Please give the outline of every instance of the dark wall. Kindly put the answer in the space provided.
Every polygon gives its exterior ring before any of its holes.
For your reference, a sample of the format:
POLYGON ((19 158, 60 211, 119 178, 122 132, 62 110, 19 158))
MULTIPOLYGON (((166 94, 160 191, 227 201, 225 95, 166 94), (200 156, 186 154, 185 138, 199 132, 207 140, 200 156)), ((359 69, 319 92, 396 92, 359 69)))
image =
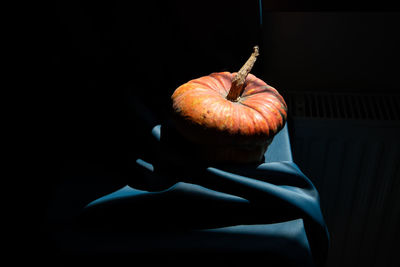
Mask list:
POLYGON ((397 32, 400 21, 400 13, 308 12, 271 12, 265 0, 261 28, 258 0, 238 4, 225 1, 202 1, 194 4, 190 1, 144 1, 127 4, 119 3, 73 4, 68 2, 55 4, 47 27, 45 47, 51 58, 47 82, 49 86, 46 96, 50 99, 47 115, 50 127, 54 133, 54 149, 59 159, 80 158, 106 163, 113 169, 128 165, 129 157, 135 157, 139 145, 137 141, 149 130, 146 118, 153 115, 160 120, 165 119, 170 103, 169 97, 179 85, 191 79, 217 71, 237 71, 248 57, 255 43, 261 46, 261 55, 252 72, 281 91, 324 91, 389 92, 398 89, 397 79, 400 38, 397 32))
POLYGON ((258 9, 258 1, 249 1, 243 5, 232 4, 228 1, 203 1, 194 5, 189 1, 135 1, 128 4, 119 3, 73 4, 68 2, 56 4, 54 12, 48 26, 48 39, 47 46, 52 58, 49 74, 49 90, 48 97, 52 99, 51 104, 50 122, 56 129, 57 137, 55 149, 61 158, 79 158, 102 162, 114 168, 119 168, 126 165, 129 156, 134 156, 136 149, 142 142, 137 141, 149 130, 147 124, 143 122, 150 113, 161 119, 165 118, 169 107, 170 96, 177 87, 188 80, 217 71, 237 71, 252 53, 252 48, 260 39, 258 9), (146 106, 150 111, 143 111, 146 106))
POLYGON ((398 63, 400 59, 400 36, 398 32, 400 24, 400 13, 358 12, 269 12, 265 11, 263 32, 266 46, 265 75, 265 79, 283 90, 302 91, 377 92, 390 93, 399 89, 398 78, 398 63))

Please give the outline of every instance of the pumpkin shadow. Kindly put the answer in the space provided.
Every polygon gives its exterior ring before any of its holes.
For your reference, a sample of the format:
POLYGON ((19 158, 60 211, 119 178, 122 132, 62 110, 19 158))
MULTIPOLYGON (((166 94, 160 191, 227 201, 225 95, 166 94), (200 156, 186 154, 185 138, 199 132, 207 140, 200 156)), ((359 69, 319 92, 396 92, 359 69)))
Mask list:
POLYGON ((218 162, 202 157, 200 152, 202 147, 202 144, 197 144, 186 139, 176 130, 172 121, 169 120, 160 126, 160 131, 159 138, 163 151, 169 153, 174 156, 171 159, 175 160, 189 166, 194 165, 202 167, 222 167, 239 166, 254 168, 265 162, 265 154, 260 162, 248 163, 238 163, 222 162, 218 162))
POLYGON ((146 161, 151 162, 153 170, 150 177, 146 176, 148 188, 159 190, 165 189, 178 182, 191 182, 196 183, 196 177, 205 172, 210 167, 221 169, 255 169, 265 162, 265 155, 260 162, 254 163, 242 163, 216 162, 205 158, 201 156, 201 145, 192 142, 184 138, 176 129, 171 121, 165 121, 163 124, 155 126, 152 131, 153 139, 150 146, 153 150, 152 156, 148 157, 146 161))

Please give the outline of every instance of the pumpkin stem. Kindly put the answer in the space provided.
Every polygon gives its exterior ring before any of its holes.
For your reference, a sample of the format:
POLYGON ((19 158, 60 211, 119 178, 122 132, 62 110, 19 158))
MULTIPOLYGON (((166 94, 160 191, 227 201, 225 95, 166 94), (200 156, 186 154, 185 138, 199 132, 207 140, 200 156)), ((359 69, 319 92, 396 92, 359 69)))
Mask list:
POLYGON ((231 101, 238 101, 238 100, 244 89, 245 82, 246 78, 250 72, 253 67, 258 55, 259 55, 259 48, 258 46, 254 46, 254 50, 253 52, 247 61, 242 67, 237 74, 232 80, 232 84, 229 92, 226 98, 231 101))

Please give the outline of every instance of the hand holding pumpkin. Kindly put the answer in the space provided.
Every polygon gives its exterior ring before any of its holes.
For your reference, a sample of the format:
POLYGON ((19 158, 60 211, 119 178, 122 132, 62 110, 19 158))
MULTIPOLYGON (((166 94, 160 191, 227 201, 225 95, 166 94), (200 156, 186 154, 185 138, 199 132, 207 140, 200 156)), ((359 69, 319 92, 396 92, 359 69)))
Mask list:
POLYGON ((250 73, 259 53, 259 49, 256 45, 251 56, 238 73, 220 72, 192 80, 178 87, 172 95, 172 102, 173 116, 176 128, 183 137, 192 142, 199 145, 201 157, 207 161, 222 162, 251 163, 261 161, 263 156, 276 133, 280 131, 285 124, 287 116, 287 107, 283 98, 276 89, 268 85, 263 81, 250 73))

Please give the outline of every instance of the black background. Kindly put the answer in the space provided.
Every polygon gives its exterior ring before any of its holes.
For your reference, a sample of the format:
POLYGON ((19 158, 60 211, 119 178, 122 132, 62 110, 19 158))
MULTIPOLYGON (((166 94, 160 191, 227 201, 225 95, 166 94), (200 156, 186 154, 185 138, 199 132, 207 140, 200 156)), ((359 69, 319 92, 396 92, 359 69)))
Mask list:
MULTIPOLYGON (((40 138, 45 156, 40 165, 45 168, 46 175, 41 176, 43 206, 47 205, 58 183, 66 173, 79 172, 114 173, 116 187, 124 184, 132 175, 130 167, 136 156, 141 154, 146 146, 146 135, 151 128, 147 118, 152 117, 161 122, 168 117, 170 96, 177 87, 188 80, 219 71, 237 71, 249 56, 255 43, 261 47, 261 55, 256 64, 253 73, 283 92, 287 91, 378 92, 390 93, 399 89, 397 81, 400 43, 398 31, 400 24, 400 14, 391 12, 392 6, 383 4, 379 6, 368 4, 351 6, 347 5, 315 6, 309 1, 302 5, 284 1, 277 3, 263 1, 263 24, 260 26, 259 1, 225 1, 131 1, 127 3, 84 3, 56 2, 51 5, 46 13, 42 48, 49 58, 46 70, 39 110, 43 126, 40 138), (304 11, 318 11, 314 14, 296 13, 304 11)), ((40 215, 45 217, 45 211, 40 215)))
MULTIPOLYGON (((281 91, 312 91, 391 92, 398 89, 397 76, 397 63, 400 59, 398 30, 400 25, 400 16, 396 13, 370 12, 368 4, 364 13, 335 12, 341 7, 321 7, 322 11, 334 11, 315 13, 294 13, 298 10, 315 11, 307 5, 297 7, 285 2, 278 4, 263 3, 263 25, 260 27, 259 2, 233 3, 229 1, 202 1, 195 4, 184 1, 154 2, 141 1, 129 4, 121 3, 110 4, 96 3, 56 3, 48 25, 46 52, 50 52, 51 64, 47 78, 49 86, 46 97, 50 106, 46 113, 49 117, 49 124, 54 125, 62 157, 106 158, 105 163, 111 158, 119 161, 127 158, 125 154, 132 148, 135 133, 141 131, 141 125, 136 123, 135 108, 142 104, 146 106, 161 119, 165 117, 169 104, 169 97, 177 86, 191 79, 219 71, 237 71, 250 54, 255 43, 261 46, 261 56, 252 72, 281 91), (285 11, 280 13, 269 11, 285 11)), ((351 11, 353 7, 344 7, 344 11, 351 11)))
POLYGON ((219 71, 237 71, 249 56, 255 43, 261 47, 261 55, 252 72, 282 92, 291 91, 372 92, 388 93, 398 90, 397 82, 400 38, 398 32, 400 21, 399 13, 387 12, 394 8, 383 2, 379 5, 342 5, 338 1, 336 5, 314 6, 309 1, 301 5, 287 1, 276 3, 263 1, 262 24, 260 18, 259 1, 234 2, 228 1, 155 1, 136 1, 131 3, 83 3, 57 2, 50 6, 47 15, 43 47, 50 60, 45 79, 44 104, 42 108, 45 130, 43 136, 51 151, 47 153, 54 162, 53 166, 62 167, 65 160, 82 160, 100 164, 103 168, 114 171, 126 169, 130 161, 140 154, 141 139, 149 130, 149 125, 145 123, 149 115, 161 122, 167 117, 171 95, 178 86, 191 79, 219 71))
POLYGON ((59 143, 65 156, 72 155, 77 156, 74 150, 79 149, 81 158, 88 153, 99 158, 108 157, 125 159, 128 152, 135 141, 133 137, 144 126, 136 123, 135 109, 137 105, 145 105, 157 116, 163 118, 168 110, 170 94, 181 84, 191 79, 217 71, 230 70, 238 70, 250 54, 254 45, 258 43, 258 2, 254 1, 239 7, 226 1, 206 2, 195 5, 182 1, 174 1, 166 3, 160 1, 156 4, 152 2, 128 4, 58 4, 52 29, 52 66, 51 78, 54 88, 50 96, 54 101, 55 114, 54 123, 58 125, 62 139, 59 143))

